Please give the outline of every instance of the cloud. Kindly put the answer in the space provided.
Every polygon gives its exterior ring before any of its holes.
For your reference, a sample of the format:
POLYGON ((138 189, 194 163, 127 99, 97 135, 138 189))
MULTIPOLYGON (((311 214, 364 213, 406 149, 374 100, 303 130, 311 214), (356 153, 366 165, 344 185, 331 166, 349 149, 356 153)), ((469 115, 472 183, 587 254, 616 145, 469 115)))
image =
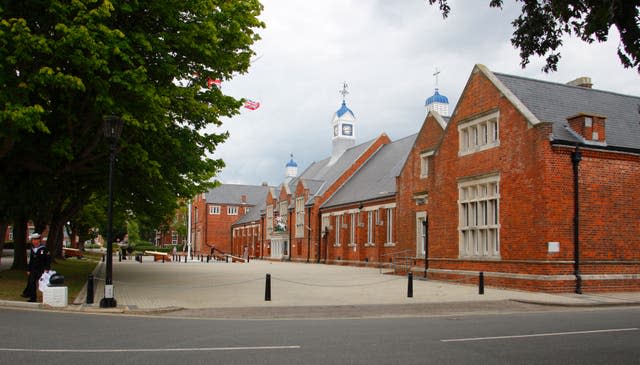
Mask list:
POLYGON ((606 44, 588 44, 569 37, 565 39, 558 73, 542 74, 543 59, 533 58, 526 70, 520 67, 519 52, 511 46, 512 22, 521 9, 515 2, 507 2, 502 10, 490 8, 487 1, 451 1, 452 15, 443 20, 438 8, 423 1, 350 1, 292 2, 265 0, 262 18, 267 28, 261 31, 262 40, 254 47, 258 57, 246 75, 240 75, 222 85, 223 93, 260 101, 261 107, 253 112, 243 108, 241 115, 225 120, 219 131, 230 131, 230 138, 216 150, 214 157, 223 159, 227 166, 217 178, 224 183, 260 184, 263 180, 274 186, 283 182, 288 155, 292 152, 301 172, 311 163, 328 157, 331 152, 331 117, 340 106, 343 97, 338 93, 344 80, 349 84, 347 103, 356 115, 357 144, 385 133, 395 140, 417 132, 425 118, 424 102, 436 88, 434 70, 439 69, 438 87, 449 99, 452 111, 474 65, 479 62, 498 72, 558 82, 567 82, 581 76, 591 76, 596 88, 629 94, 638 94, 637 74, 621 66, 615 52, 619 38, 614 30, 606 44))

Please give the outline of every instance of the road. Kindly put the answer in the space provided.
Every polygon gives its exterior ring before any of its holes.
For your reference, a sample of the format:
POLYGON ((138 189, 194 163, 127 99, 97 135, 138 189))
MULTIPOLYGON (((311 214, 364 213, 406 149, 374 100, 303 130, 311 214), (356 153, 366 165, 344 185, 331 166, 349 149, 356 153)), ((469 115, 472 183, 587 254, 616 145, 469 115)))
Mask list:
POLYGON ((613 309, 573 310, 495 314, 443 315, 425 317, 294 320, 233 320, 85 314, 62 312, 0 309, 0 331, 2 338, 0 349, 0 364, 206 364, 496 364, 640 364, 640 307, 625 307, 613 309))

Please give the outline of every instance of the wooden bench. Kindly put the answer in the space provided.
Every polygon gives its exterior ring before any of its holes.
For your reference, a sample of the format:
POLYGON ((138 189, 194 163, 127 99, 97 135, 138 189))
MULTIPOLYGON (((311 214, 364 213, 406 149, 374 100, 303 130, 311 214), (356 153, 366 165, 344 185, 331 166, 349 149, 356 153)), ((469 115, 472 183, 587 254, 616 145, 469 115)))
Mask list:
POLYGON ((171 261, 171 255, 167 254, 169 253, 154 251, 145 251, 145 255, 152 255, 154 258, 154 262, 161 261, 171 261))
POLYGON ((78 249, 72 248, 63 248, 63 256, 66 258, 72 257, 76 257, 79 259, 83 257, 83 256, 82 252, 78 249))

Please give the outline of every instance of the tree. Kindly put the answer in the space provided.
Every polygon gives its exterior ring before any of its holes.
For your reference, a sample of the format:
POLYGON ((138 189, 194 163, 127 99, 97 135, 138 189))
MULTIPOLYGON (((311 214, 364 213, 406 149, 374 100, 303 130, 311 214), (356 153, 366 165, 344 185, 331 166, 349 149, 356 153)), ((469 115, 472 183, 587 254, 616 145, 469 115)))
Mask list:
POLYGON ((0 176, 0 216, 8 215, 14 222, 25 218, 49 224, 48 244, 53 252, 59 252, 61 234, 64 224, 76 217, 93 196, 106 194, 108 146, 101 132, 105 115, 116 114, 125 121, 124 133, 119 143, 115 174, 114 196, 119 210, 158 222, 176 208, 176 198, 190 197, 213 186, 213 178, 224 164, 221 160, 205 158, 228 136, 223 133, 205 133, 208 126, 221 124, 220 118, 237 114, 242 101, 223 94, 219 88, 206 88, 208 78, 229 79, 233 74, 246 72, 253 52, 250 47, 259 37, 254 30, 264 26, 257 18, 262 8, 258 0, 188 0, 177 2, 102 0, 27 2, 19 0, 6 0, 0 4, 0 176))
MULTIPOLYGON (((515 29, 510 42, 520 50, 521 65, 524 69, 529 62, 530 57, 536 55, 546 57, 546 63, 543 68, 543 72, 556 71, 558 62, 561 56, 558 50, 562 45, 562 35, 575 35, 589 44, 595 41, 603 42, 608 39, 610 29, 615 25, 620 35, 621 41, 617 53, 622 64, 627 68, 634 67, 640 72, 640 25, 639 16, 640 0, 517 0, 523 3, 522 12, 512 23, 515 29)), ((437 2, 445 19, 450 11, 448 0, 429 0, 430 5, 437 2)), ((490 0, 488 6, 502 8, 504 0, 490 0)))

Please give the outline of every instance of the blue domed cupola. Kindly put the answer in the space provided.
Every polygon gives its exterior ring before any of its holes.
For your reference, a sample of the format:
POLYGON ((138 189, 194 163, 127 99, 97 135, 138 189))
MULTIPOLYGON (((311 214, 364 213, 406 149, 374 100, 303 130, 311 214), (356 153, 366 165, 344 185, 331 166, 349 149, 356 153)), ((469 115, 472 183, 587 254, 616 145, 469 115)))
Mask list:
POLYGON ((332 135, 332 155, 328 165, 331 165, 336 162, 345 151, 355 145, 356 132, 355 115, 352 110, 347 107, 345 97, 348 94, 346 81, 343 85, 343 89, 339 92, 343 95, 341 107, 334 113, 331 121, 332 135))
POLYGON ((442 116, 449 116, 449 102, 447 97, 440 94, 437 87, 433 95, 426 99, 425 104, 426 109, 427 113, 432 110, 436 111, 442 116))
POLYGON ((337 110, 335 114, 339 118, 348 113, 354 118, 355 118, 355 116, 353 112, 346 106, 346 103, 344 99, 340 108, 340 109, 337 110))
POLYGON ((297 163, 293 160, 293 153, 289 156, 291 157, 290 161, 286 164, 286 179, 289 180, 294 178, 297 177, 298 167, 297 163))

